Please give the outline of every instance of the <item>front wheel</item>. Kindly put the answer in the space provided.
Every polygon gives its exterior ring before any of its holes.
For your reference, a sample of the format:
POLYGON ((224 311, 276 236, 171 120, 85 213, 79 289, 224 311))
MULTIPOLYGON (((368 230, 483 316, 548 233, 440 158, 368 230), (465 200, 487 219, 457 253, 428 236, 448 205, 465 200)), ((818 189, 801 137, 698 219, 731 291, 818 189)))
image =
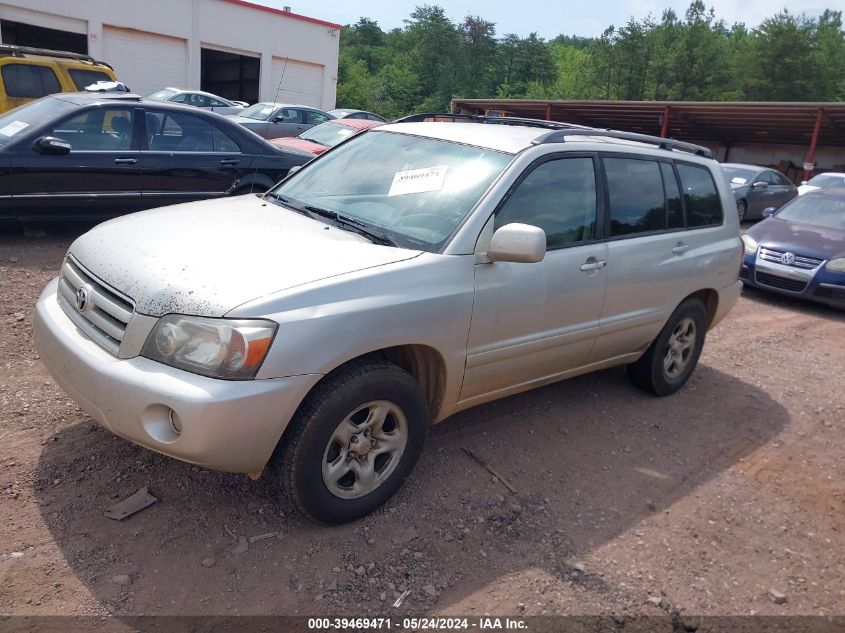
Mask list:
POLYGON ((385 361, 375 360, 356 363, 325 379, 308 396, 294 418, 273 460, 272 467, 283 488, 303 515, 319 522, 333 524, 343 523, 365 516, 387 501, 400 487, 419 457, 429 424, 429 413, 424 393, 413 377, 397 366, 385 361))
POLYGON ((660 396, 670 395, 682 387, 695 369, 704 344, 708 319, 705 308, 700 300, 692 298, 683 302, 672 314, 660 333, 640 359, 628 366, 628 375, 635 386, 647 392, 660 396))
POLYGON ((737 202, 738 219, 740 223, 744 221, 747 211, 747 204, 745 200, 741 200, 737 202))

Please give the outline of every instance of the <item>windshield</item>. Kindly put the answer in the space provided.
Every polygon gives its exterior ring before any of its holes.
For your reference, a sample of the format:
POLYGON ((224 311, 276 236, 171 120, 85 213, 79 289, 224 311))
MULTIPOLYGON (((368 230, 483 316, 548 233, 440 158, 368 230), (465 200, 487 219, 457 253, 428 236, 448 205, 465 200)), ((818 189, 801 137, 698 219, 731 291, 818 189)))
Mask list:
POLYGON ((10 143, 18 135, 31 128, 53 120, 63 113, 74 110, 77 106, 72 103, 49 96, 23 105, 0 115, 0 147, 10 143))
POLYGON ((164 89, 153 93, 147 96, 146 99, 162 101, 166 101, 172 96, 176 94, 176 91, 172 90, 164 89))
POLYGON ((276 108, 273 104, 257 103, 239 112, 238 115, 244 117, 262 121, 268 120, 276 108))
POLYGON ((300 138, 306 140, 328 147, 333 147, 356 133, 358 130, 336 123, 323 123, 323 124, 313 127, 300 134, 300 138))
POLYGON ((731 184, 739 185, 743 185, 747 183, 753 178, 756 173, 756 171, 750 169, 737 167, 731 167, 723 166, 723 170, 731 184))
POLYGON ((841 174, 837 175, 829 174, 821 174, 814 177, 807 182, 808 185, 819 187, 836 187, 845 186, 845 175, 841 174))
POLYGON ((797 198, 777 212, 776 217, 782 220, 804 223, 832 229, 845 230, 845 197, 812 193, 797 198))
POLYGON ((269 192, 287 199, 294 205, 319 207, 354 219, 386 235, 400 246, 434 252, 446 241, 485 191, 512 159, 510 155, 487 149, 396 133, 374 131, 359 136, 336 149, 269 192))

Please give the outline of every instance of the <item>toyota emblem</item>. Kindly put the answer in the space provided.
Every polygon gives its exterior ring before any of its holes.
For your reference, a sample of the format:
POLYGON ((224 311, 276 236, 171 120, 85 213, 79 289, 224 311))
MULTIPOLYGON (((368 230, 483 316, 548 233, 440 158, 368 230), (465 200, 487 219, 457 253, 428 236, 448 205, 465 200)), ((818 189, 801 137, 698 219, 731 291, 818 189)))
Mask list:
POLYGON ((796 258, 795 254, 791 252, 785 252, 780 259, 781 263, 785 265, 790 266, 795 262, 796 258))
POLYGON ((83 286, 78 289, 76 295, 76 301, 75 301, 77 309, 80 313, 85 311, 88 305, 89 301, 89 293, 87 289, 83 286))

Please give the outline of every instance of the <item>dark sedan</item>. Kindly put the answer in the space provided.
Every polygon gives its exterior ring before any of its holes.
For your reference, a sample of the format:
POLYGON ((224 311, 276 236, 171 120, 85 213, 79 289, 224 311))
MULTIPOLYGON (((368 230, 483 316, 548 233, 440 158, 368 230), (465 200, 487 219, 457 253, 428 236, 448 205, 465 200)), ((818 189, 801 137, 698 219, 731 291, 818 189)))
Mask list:
POLYGON ((737 204, 737 208, 740 221, 756 219, 761 219, 763 210, 770 207, 778 208, 790 200, 798 196, 798 189, 785 175, 773 169, 753 165, 737 164, 722 164, 723 169, 730 184, 737 204))
POLYGON ((831 189, 806 194, 788 203, 778 211, 766 209, 768 218, 752 227, 742 237, 745 247, 741 278, 745 284, 774 292, 812 300, 845 309, 845 189, 831 189))
POLYGON ((291 167, 306 163, 308 156, 279 149, 221 115, 185 106, 142 100, 140 96, 121 93, 62 93, 37 100, 0 116, 0 220, 91 220, 174 203, 266 190, 285 177, 291 167))

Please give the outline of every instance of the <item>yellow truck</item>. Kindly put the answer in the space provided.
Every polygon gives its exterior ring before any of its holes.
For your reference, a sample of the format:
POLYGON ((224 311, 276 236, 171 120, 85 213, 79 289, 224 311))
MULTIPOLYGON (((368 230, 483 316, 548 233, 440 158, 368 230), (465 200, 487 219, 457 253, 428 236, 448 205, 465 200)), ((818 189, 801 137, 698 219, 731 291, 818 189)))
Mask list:
POLYGON ((0 45, 0 114, 35 99, 51 94, 62 92, 78 92, 99 81, 116 82, 114 70, 110 65, 83 54, 13 45, 0 45))

